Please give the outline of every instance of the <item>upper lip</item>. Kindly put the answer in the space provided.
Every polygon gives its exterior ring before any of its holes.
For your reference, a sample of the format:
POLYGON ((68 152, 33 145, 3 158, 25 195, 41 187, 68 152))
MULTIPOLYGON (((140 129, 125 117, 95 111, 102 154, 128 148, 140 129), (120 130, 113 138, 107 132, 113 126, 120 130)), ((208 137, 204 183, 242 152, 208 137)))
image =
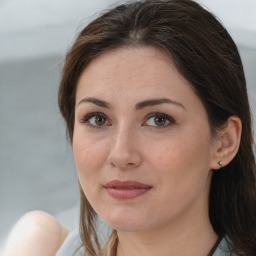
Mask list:
POLYGON ((113 180, 109 182, 103 187, 110 188, 148 188, 148 189, 153 187, 149 185, 147 185, 136 181, 126 180, 128 181, 113 180))

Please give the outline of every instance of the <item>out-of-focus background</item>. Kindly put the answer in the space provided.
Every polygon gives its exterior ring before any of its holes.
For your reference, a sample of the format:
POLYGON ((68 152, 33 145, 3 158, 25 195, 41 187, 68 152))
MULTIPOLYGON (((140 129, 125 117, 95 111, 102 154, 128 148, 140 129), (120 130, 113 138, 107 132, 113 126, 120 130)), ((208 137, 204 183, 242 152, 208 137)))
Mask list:
MULTIPOLYGON (((104 8, 118 1, 108 0, 96 0, 92 1, 80 0, 0 0, 0 251, 2 251, 8 234, 12 226, 24 213, 34 209, 46 211, 56 217, 65 224, 71 227, 76 225, 78 218, 78 211, 79 197, 75 164, 73 160, 72 149, 66 140, 64 123, 60 115, 57 104, 57 93, 61 70, 61 63, 76 34, 104 8)), ((256 0, 200 0, 200 2, 217 15, 232 35, 239 48, 244 64, 251 104, 255 116, 256 110, 256 0)))

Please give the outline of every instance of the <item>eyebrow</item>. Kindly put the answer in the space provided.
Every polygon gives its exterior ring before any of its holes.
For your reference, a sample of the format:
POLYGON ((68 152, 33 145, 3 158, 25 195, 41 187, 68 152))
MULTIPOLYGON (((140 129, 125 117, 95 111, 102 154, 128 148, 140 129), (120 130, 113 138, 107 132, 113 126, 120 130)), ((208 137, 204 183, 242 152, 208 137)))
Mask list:
POLYGON ((135 109, 138 110, 140 110, 146 107, 147 107, 163 104, 167 103, 168 104, 173 104, 178 106, 184 109, 185 110, 186 110, 185 106, 182 104, 178 102, 172 100, 168 98, 159 98, 155 99, 151 99, 140 102, 135 105, 135 109))
MULTIPOLYGON (((135 105, 135 110, 140 110, 146 107, 147 107, 164 104, 166 103, 169 104, 173 104, 178 106, 186 110, 186 109, 183 104, 180 103, 176 101, 174 101, 168 98, 159 98, 155 99, 150 99, 140 102, 135 105)), ((105 108, 110 109, 110 103, 107 102, 93 97, 89 97, 81 99, 78 104, 79 105, 82 103, 87 102, 92 103, 98 106, 105 108)))
POLYGON ((87 98, 84 98, 80 101, 79 102, 77 105, 81 105, 79 104, 86 102, 92 103, 96 105, 104 108, 108 108, 108 109, 110 108, 110 104, 105 101, 91 97, 87 98))

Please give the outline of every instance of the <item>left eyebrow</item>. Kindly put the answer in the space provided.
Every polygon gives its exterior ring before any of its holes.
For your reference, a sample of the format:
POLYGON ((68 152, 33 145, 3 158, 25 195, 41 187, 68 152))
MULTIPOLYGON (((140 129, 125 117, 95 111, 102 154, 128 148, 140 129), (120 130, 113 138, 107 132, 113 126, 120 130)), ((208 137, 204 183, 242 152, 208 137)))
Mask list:
POLYGON ((163 104, 167 103, 168 104, 173 104, 178 106, 184 109, 185 110, 186 110, 185 106, 182 104, 176 101, 174 101, 168 98, 159 98, 155 99, 151 99, 140 102, 135 105, 135 109, 138 110, 140 110, 146 107, 147 107, 163 104))
POLYGON ((79 102, 77 105, 81 105, 79 104, 86 102, 92 103, 99 106, 104 108, 108 108, 108 109, 110 108, 110 104, 108 102, 92 97, 87 97, 89 98, 84 98, 80 101, 79 102))

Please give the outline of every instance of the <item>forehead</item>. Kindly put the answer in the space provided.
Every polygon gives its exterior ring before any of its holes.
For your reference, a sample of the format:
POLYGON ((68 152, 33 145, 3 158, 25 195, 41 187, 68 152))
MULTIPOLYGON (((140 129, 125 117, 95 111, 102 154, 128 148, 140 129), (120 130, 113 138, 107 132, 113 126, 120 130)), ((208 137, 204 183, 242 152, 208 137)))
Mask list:
POLYGON ((148 77, 148 73, 154 73, 151 75, 157 75, 161 68, 162 73, 168 71, 173 64, 170 59, 165 56, 161 51, 155 48, 151 47, 128 47, 124 48, 119 48, 107 51, 103 53, 99 56, 92 60, 82 73, 81 78, 83 75, 88 77, 87 79, 94 75, 96 71, 99 79, 112 79, 110 80, 125 78, 129 78, 129 79, 141 77, 145 78, 144 75, 148 77), (134 74, 131 77, 130 74, 134 74), (115 76, 113 77, 113 73, 115 76))
POLYGON ((171 60, 171 58, 158 49, 151 47, 128 47, 126 48, 119 48, 105 52, 91 61, 81 74, 78 82, 77 95, 78 97, 81 92, 85 93, 89 92, 94 93, 100 92, 106 94, 107 92, 111 93, 124 91, 127 93, 134 91, 138 93, 142 91, 150 93, 152 91, 158 94, 167 90, 172 90, 174 94, 179 91, 183 93, 193 93, 192 86, 177 70, 171 60))

